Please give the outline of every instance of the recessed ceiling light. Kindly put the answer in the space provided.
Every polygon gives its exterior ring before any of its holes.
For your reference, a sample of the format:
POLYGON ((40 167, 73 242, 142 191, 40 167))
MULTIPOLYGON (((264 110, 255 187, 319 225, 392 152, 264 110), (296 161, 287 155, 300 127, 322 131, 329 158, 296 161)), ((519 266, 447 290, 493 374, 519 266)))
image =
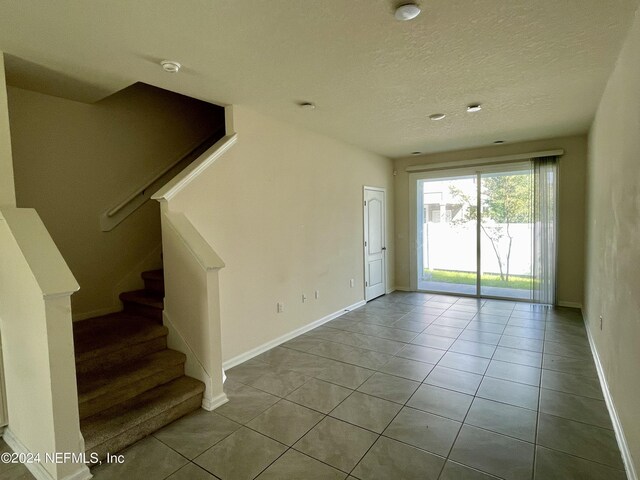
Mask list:
POLYGON ((492 143, 496 144, 503 144, 506 142, 503 140, 497 140, 492 143))
POLYGON ((444 119, 446 116, 445 114, 441 113, 436 113, 429 116, 429 117, 431 120, 436 121, 444 119))
POLYGON ((481 104, 472 104, 467 106, 467 112, 472 113, 478 112, 482 110, 482 108, 481 104))
POLYGON ((180 70, 181 66, 181 64, 175 61, 164 60, 160 62, 161 65, 164 70, 170 73, 176 73, 180 70))
POLYGON ((417 4, 413 3, 407 3, 409 4, 400 5, 396 10, 394 14, 396 19, 400 21, 406 21, 411 20, 417 17, 421 13, 421 9, 417 4))
POLYGON ((412 155, 419 155, 423 153, 419 151, 415 151, 410 154, 412 155))

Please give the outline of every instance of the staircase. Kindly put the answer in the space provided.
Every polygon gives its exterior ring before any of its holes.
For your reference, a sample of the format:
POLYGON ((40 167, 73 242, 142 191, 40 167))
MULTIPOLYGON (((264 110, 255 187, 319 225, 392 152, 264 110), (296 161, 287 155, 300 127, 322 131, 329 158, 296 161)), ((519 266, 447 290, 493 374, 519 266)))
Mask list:
POLYGON ((124 306, 123 311, 74 323, 74 332, 80 423, 87 454, 96 452, 101 459, 108 453, 115 453, 182 416, 201 407, 204 383, 184 375, 185 355, 167 348, 167 328, 162 325, 162 317, 164 290, 163 270, 142 273, 145 289, 121 294, 120 298, 124 306))

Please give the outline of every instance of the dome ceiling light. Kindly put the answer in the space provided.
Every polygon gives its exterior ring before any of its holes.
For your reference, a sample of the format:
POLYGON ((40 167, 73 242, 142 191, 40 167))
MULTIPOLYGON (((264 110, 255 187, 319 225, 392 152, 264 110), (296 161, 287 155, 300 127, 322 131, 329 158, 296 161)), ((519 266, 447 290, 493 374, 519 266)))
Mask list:
POLYGON ((179 62, 167 60, 164 60, 160 62, 160 64, 165 71, 171 73, 178 73, 182 66, 179 62))
POLYGON ((409 3, 398 6, 396 10, 394 15, 397 20, 402 21, 408 21, 413 19, 417 17, 421 13, 421 9, 417 4, 413 3, 409 3))

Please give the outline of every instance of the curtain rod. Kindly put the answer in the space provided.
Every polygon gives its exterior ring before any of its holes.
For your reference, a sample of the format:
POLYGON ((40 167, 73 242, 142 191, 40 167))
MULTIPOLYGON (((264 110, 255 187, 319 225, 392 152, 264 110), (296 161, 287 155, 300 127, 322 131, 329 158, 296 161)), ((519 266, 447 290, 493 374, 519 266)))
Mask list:
POLYGON ((521 160, 526 160, 539 157, 561 156, 565 153, 563 149, 540 151, 528 153, 508 155, 493 157, 480 158, 465 160, 408 166, 405 171, 410 172, 414 172, 423 171, 446 168, 468 167, 472 166, 493 164, 506 163, 521 160))

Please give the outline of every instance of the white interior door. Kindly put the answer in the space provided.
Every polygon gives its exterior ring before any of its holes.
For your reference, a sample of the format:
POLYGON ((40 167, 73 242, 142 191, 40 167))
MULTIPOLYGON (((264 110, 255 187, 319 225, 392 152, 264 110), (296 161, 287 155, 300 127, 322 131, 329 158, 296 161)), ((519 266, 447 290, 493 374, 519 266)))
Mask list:
POLYGON ((364 187, 364 250, 365 272, 365 300, 369 301, 386 293, 386 254, 385 231, 385 190, 378 188, 364 187))

